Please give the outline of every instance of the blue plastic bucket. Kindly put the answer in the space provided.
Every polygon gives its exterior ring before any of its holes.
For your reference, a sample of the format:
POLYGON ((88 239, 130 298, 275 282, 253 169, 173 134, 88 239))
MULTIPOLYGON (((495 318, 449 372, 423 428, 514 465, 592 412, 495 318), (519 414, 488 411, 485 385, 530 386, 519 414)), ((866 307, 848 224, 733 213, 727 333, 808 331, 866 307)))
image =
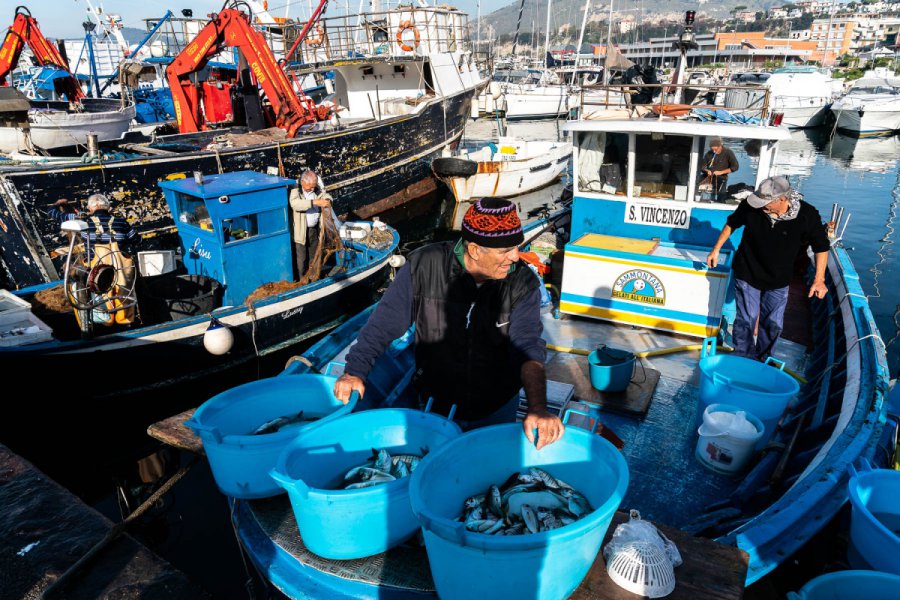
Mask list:
POLYGON ((352 414, 304 433, 283 450, 270 476, 288 492, 301 536, 307 549, 324 558, 339 560, 360 558, 384 552, 415 534, 418 524, 409 503, 409 477, 380 485, 352 490, 340 489, 346 472, 371 458, 373 449, 385 449, 392 454, 421 454, 424 447, 431 453, 461 434, 459 426, 441 415, 407 409, 376 409, 352 414))
POLYGON ((429 455, 412 477, 410 484, 411 505, 422 526, 430 565, 438 596, 444 600, 470 600, 474 598, 502 598, 559 599, 567 597, 576 589, 594 562, 613 515, 625 494, 628 483, 628 468, 620 452, 600 436, 569 426, 560 440, 538 451, 525 437, 520 423, 487 427, 466 433, 429 455), (467 531, 463 523, 457 521, 467 497, 485 493, 491 484, 502 484, 513 472, 525 470, 533 466, 543 468, 585 495, 595 510, 577 522, 555 530, 526 535, 496 536, 467 531))
POLYGON ((592 386, 599 391, 618 392, 626 389, 632 377, 635 357, 631 352, 608 347, 602 345, 588 355, 589 372, 592 386))
POLYGON ((302 432, 306 432, 342 415, 350 413, 358 400, 355 394, 346 406, 334 397, 333 389, 336 378, 317 374, 301 374, 270 378, 245 384, 228 390, 206 401, 186 423, 201 438, 216 484, 222 493, 236 498, 249 499, 269 497, 284 492, 269 476, 269 471, 286 445, 302 432), (306 417, 320 417, 320 420, 297 426, 290 426, 270 434, 250 435, 261 425, 282 416, 296 415, 301 409, 306 417))
MULTIPOLYGON (((871 569, 900 575, 900 472, 887 469, 873 469, 870 463, 864 459, 859 472, 850 465, 849 495, 852 507, 848 559, 851 566, 860 569, 871 569)), ((897 587, 895 597, 900 597, 900 587, 897 587)))
POLYGON ((788 592, 788 600, 845 600, 858 598, 868 600, 896 600, 900 594, 900 576, 868 570, 850 570, 830 573, 811 579, 798 593, 788 592))
POLYGON ((705 408, 710 404, 721 403, 733 405, 756 416, 765 425, 765 432, 755 446, 755 450, 760 450, 767 444, 790 401, 799 392, 799 384, 795 378, 783 371, 784 363, 770 357, 763 363, 751 359, 729 355, 716 355, 716 338, 706 338, 703 343, 699 365, 701 373, 698 404, 695 416, 695 428, 700 426, 705 408))

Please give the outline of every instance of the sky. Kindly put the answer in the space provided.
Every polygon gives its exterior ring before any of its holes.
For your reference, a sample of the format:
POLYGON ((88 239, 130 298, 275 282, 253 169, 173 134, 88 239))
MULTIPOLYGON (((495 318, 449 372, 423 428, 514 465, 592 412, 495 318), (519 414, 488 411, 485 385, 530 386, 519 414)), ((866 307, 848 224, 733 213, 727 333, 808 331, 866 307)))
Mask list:
MULTIPOLYGON (((51 38, 81 38, 85 34, 81 24, 87 17, 87 0, 16 0, 0 3, 0 14, 5 14, 9 22, 7 26, 12 23, 12 12, 17 5, 25 4, 38 22, 43 34, 51 38)), ((218 11, 224 5, 224 0, 90 0, 95 7, 102 7, 106 13, 122 15, 124 26, 145 29, 144 18, 161 18, 169 8, 179 17, 182 8, 192 8, 195 17, 218 11)), ((513 0, 481 0, 481 14, 486 14, 509 4, 513 0)), ((474 20, 477 0, 459 0, 448 2, 468 13, 474 20)), ((269 10, 274 16, 283 16, 289 0, 268 0, 269 10)), ((291 17, 308 13, 308 9, 301 14, 300 6, 307 7, 312 0, 293 0, 290 12, 291 17)), ((348 1, 356 8, 359 4, 357 0, 330 0, 329 9, 337 12, 348 1)))

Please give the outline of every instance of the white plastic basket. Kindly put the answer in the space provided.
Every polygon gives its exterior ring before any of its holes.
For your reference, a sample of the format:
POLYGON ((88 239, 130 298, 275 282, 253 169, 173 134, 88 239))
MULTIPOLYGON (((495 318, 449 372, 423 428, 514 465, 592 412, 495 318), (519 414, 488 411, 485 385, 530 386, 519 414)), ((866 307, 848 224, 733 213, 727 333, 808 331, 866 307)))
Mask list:
POLYGON ((622 588, 633 593, 650 598, 658 598, 666 596, 674 590, 676 584, 672 562, 659 544, 645 541, 630 541, 613 550, 607 562, 607 568, 610 578, 622 588))

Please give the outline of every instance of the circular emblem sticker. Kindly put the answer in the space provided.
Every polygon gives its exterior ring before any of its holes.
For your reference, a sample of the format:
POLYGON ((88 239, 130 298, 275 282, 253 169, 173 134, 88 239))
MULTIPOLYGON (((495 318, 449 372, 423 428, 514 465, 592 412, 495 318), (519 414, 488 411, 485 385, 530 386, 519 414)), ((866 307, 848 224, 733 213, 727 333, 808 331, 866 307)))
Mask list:
POLYGON ((658 277, 648 271, 638 269, 628 271, 619 276, 614 283, 611 296, 615 298, 657 305, 665 305, 665 289, 658 277))

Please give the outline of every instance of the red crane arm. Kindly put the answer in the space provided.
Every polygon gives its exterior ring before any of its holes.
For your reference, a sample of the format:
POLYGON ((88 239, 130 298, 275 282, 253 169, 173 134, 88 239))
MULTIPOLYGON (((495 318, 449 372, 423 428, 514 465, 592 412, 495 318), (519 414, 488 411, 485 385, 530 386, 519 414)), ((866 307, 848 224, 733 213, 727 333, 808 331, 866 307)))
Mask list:
POLYGON ((8 85, 6 79, 10 72, 16 67, 25 44, 30 47, 37 63, 42 66, 47 65, 55 66, 69 73, 69 77, 61 78, 59 83, 60 89, 69 101, 77 101, 86 96, 70 72, 68 65, 55 46, 49 42, 42 34, 35 19, 30 14, 27 8, 19 6, 13 23, 10 27, 0 49, 0 85, 8 85))
POLYGON ((189 75, 203 68, 211 57, 227 47, 236 47, 244 56, 254 76, 271 103, 276 115, 276 125, 284 129, 289 137, 294 137, 301 126, 316 121, 318 115, 313 101, 307 98, 304 103, 298 99, 286 75, 278 65, 262 34, 253 29, 247 17, 236 9, 222 9, 199 33, 172 62, 167 68, 167 76, 181 133, 194 132, 207 128, 200 114, 199 94, 189 75))

